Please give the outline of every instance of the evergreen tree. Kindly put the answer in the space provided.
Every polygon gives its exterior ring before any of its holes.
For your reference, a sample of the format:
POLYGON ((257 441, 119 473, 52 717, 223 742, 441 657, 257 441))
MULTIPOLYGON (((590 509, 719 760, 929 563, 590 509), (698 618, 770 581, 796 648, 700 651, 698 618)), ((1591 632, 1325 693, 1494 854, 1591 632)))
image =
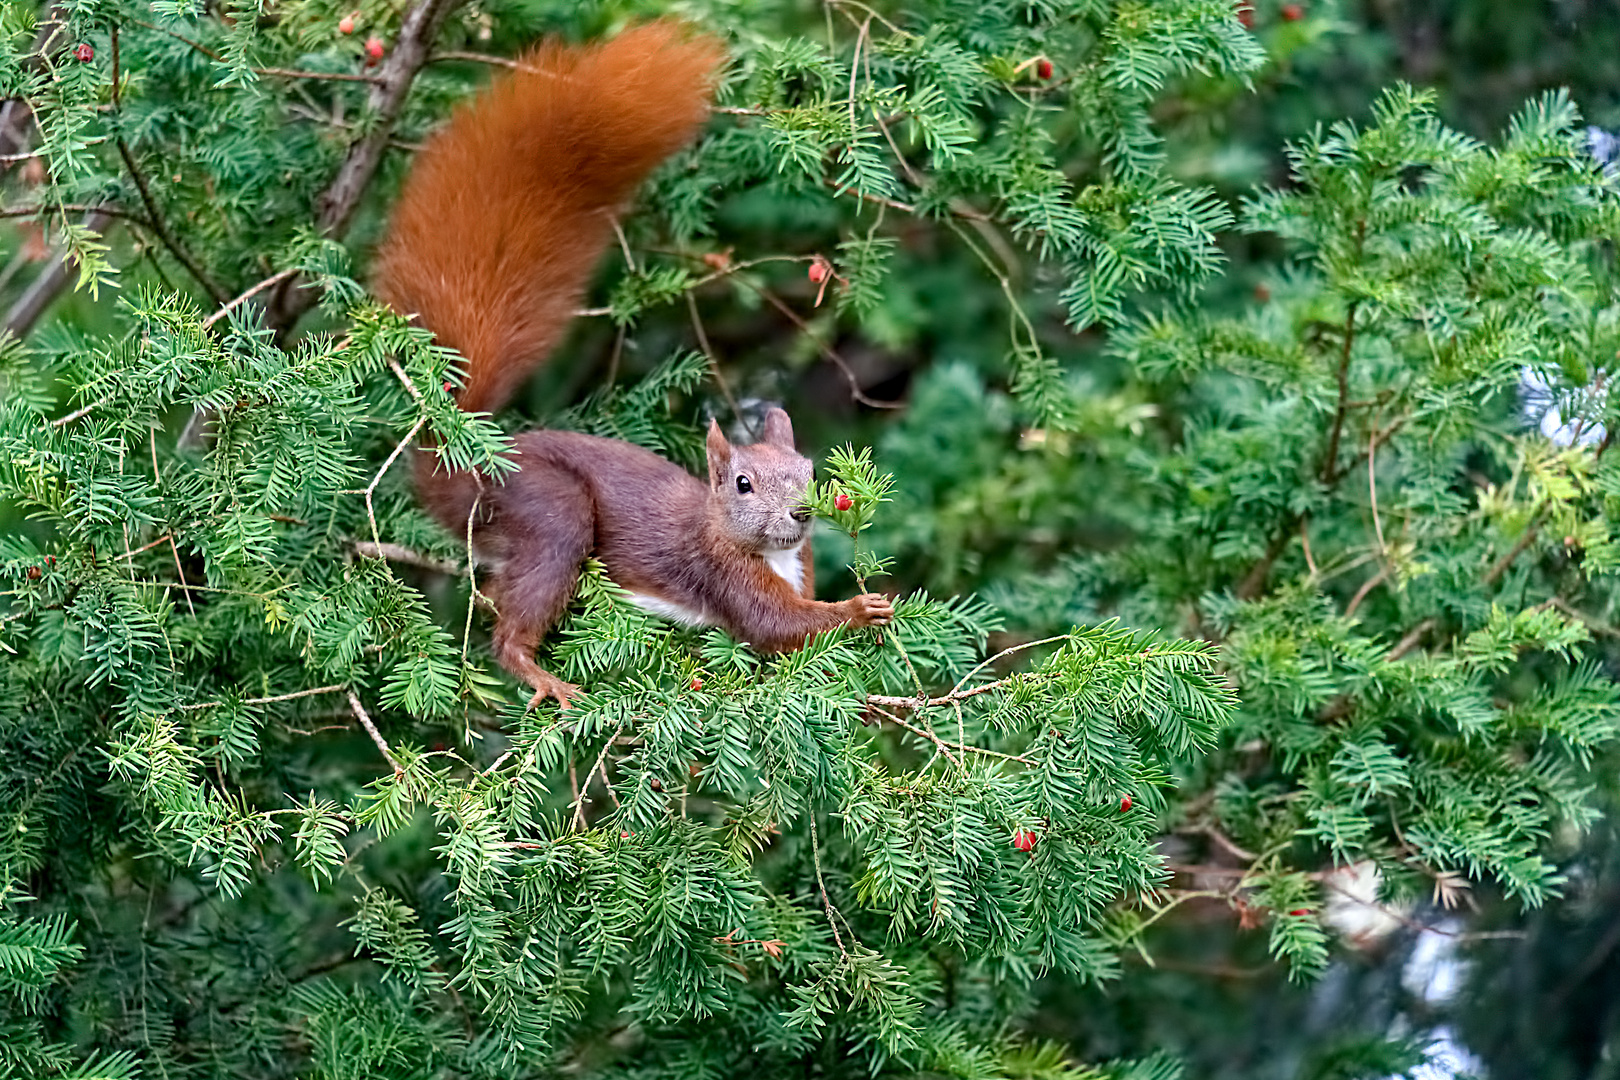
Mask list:
MULTIPOLYGON (((600 37, 664 4, 339 6, 308 0, 245 9, 85 0, 3 12, 7 213, 31 224, 13 245, 16 276, 45 240, 69 256, 81 292, 28 335, 64 277, 54 257, 16 288, 0 363, 0 494, 14 514, 0 543, 0 1031, 0 1075, 376 1077, 796 1073, 1165 1078, 1180 1067, 1139 1044, 1043 1040, 1043 1002, 1114 979, 1133 955, 1166 958, 1201 926, 1257 930, 1289 976, 1306 981, 1326 966, 1356 881, 1379 883, 1354 909, 1418 923, 1476 889, 1529 909, 1556 900, 1614 735, 1619 700, 1592 635, 1612 635, 1608 364, 1619 348, 1610 250, 1618 209, 1565 96, 1536 100, 1492 146, 1447 129, 1424 94, 1398 86, 1363 124, 1341 124, 1293 145, 1289 186, 1228 204, 1179 178, 1154 110, 1227 100, 1278 69, 1229 0, 983 4, 681 4, 680 15, 726 35, 732 57, 709 132, 646 190, 575 339, 539 382, 530 416, 472 417, 454 408, 455 356, 365 296, 363 262, 414 144, 501 59, 541 32, 600 37), (623 437, 694 465, 705 413, 745 427, 759 398, 781 398, 833 450, 815 490, 825 573, 903 592, 891 628, 829 634, 779 659, 644 615, 594 568, 543 661, 588 692, 569 711, 538 707, 490 662, 470 552, 415 507, 401 458, 426 434, 456 463, 499 472, 508 430, 536 421, 623 437), (1233 226, 1285 251, 1243 314, 1192 306, 1233 226), (1558 418, 1525 415, 1527 381, 1558 418), (883 391, 911 390, 892 418, 883 391)), ((1369 1030, 1315 1048, 1310 1076, 1387 1075, 1414 1067, 1422 1050, 1369 1030)))

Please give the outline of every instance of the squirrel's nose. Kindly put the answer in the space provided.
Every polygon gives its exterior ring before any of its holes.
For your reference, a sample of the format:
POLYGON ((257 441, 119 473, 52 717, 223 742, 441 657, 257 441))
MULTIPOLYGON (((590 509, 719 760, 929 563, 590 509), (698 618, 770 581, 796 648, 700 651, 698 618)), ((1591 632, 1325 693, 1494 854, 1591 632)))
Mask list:
POLYGON ((807 507, 798 507, 790 511, 790 515, 794 520, 802 523, 810 520, 811 516, 811 510, 807 507))

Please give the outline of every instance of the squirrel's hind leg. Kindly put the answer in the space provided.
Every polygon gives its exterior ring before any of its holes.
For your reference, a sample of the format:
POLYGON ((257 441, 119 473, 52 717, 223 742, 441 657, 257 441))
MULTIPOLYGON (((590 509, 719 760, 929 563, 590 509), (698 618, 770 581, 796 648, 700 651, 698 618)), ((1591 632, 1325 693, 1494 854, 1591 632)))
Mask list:
POLYGON ((506 505, 501 508, 510 554, 489 590, 497 612, 491 647, 500 665, 535 689, 530 708, 549 696, 566 709, 580 688, 542 669, 534 659, 535 650, 572 600, 582 563, 592 549, 594 538, 594 511, 588 496, 568 474, 535 468, 522 471, 508 482, 506 505))

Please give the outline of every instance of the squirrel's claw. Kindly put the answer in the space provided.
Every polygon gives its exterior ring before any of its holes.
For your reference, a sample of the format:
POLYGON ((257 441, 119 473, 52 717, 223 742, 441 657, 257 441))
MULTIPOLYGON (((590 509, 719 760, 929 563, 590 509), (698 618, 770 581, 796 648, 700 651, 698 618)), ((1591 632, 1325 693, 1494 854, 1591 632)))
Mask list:
POLYGON ((566 711, 570 708, 572 699, 581 693, 581 688, 542 671, 532 682, 536 690, 527 707, 530 712, 549 696, 557 701, 561 710, 566 711))

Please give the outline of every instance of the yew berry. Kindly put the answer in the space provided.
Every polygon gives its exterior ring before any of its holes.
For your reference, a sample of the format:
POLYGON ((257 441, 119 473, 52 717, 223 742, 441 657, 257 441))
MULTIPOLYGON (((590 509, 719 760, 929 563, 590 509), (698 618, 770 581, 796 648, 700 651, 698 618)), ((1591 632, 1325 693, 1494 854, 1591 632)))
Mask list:
POLYGON ((629 831, 621 831, 621 839, 629 839, 633 834, 629 831))
POLYGON ((654 777, 649 780, 649 786, 653 791, 658 792, 663 791, 663 785, 660 779, 654 777))
POLYGON ((349 35, 353 33, 356 27, 354 15, 345 15, 339 22, 338 25, 339 32, 345 35, 349 35))
POLYGON ((1120 810, 1122 813, 1129 812, 1134 805, 1132 798, 1128 793, 1122 797, 1120 804, 1120 810))
POLYGON ((1288 914, 1294 917, 1301 917, 1311 915, 1311 909, 1307 908, 1298 908, 1289 911, 1288 914))
POLYGON ((443 391, 448 394, 453 392, 453 384, 447 380, 442 385, 443 391))
POLYGON ((37 566, 29 566, 26 572, 26 576, 31 580, 39 580, 42 575, 41 569, 37 566))
POLYGON ((80 43, 74 50, 73 54, 78 61, 83 62, 89 62, 95 58, 95 50, 89 43, 80 43))
POLYGON ((1240 2, 1237 7, 1237 17, 1241 25, 1248 29, 1252 30, 1255 25, 1254 9, 1248 2, 1240 2))
POLYGON ((381 60, 385 53, 385 45, 379 37, 372 36, 365 42, 364 49, 368 59, 368 64, 381 60))
POLYGON ((690 681, 690 688, 694 691, 700 691, 703 687, 703 682, 700 677, 694 676, 690 681))
POLYGON ((1050 80, 1054 72, 1053 66, 1050 60, 1043 57, 1036 62, 1036 73, 1039 79, 1043 80, 1050 80))
POLYGON ((1030 830, 1020 830, 1014 833, 1013 846, 1021 852, 1031 852, 1036 844, 1038 839, 1037 834, 1030 830))
POLYGON ((1304 17, 1304 10, 1303 5, 1295 3, 1290 3, 1281 7, 1280 14, 1283 20, 1291 22, 1298 21, 1304 17))
POLYGON ((851 497, 844 493, 840 493, 836 497, 834 501, 835 508, 840 511, 846 511, 852 508, 853 503, 851 497))
POLYGON ((818 257, 808 268, 807 274, 810 281, 819 285, 825 282, 830 274, 830 266, 823 260, 818 257))

